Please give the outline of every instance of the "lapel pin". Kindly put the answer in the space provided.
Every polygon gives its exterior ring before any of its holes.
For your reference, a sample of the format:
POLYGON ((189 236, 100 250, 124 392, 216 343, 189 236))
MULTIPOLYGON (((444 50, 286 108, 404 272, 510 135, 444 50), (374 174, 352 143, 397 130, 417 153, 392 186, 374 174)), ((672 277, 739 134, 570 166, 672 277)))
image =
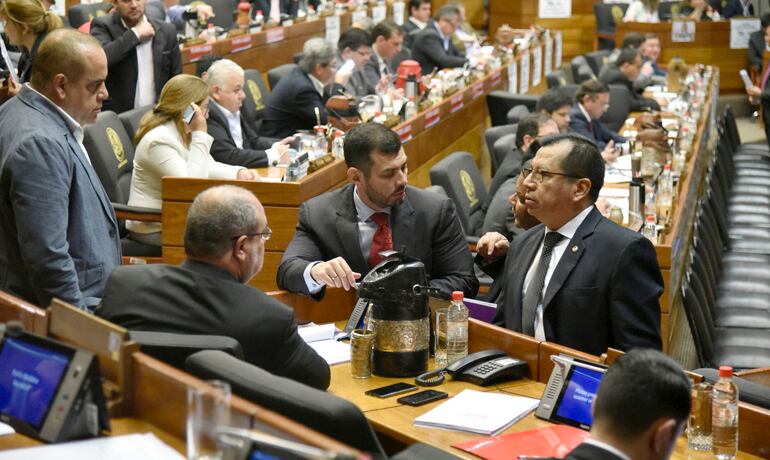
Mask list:
POLYGON ((572 251, 573 253, 578 251, 578 247, 579 246, 575 245, 572 247, 572 251))

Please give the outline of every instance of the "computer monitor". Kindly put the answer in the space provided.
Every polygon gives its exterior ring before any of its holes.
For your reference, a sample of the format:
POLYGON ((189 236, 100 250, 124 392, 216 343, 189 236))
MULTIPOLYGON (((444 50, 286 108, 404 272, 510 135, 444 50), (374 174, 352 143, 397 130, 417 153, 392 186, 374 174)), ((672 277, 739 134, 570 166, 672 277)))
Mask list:
POLYGON ((606 370, 605 366, 576 359, 560 356, 553 358, 557 365, 553 369, 540 403, 536 412, 536 416, 551 421, 577 427, 588 430, 592 424, 592 404, 606 370))

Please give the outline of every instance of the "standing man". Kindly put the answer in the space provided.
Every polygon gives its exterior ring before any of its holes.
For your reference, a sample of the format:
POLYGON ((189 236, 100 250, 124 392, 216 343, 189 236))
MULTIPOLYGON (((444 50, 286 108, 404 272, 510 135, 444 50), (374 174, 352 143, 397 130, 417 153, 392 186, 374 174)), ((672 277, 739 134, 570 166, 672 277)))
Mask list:
POLYGON ((445 197, 407 185, 407 158, 397 133, 376 122, 357 125, 346 134, 344 147, 349 185, 311 199, 301 205, 295 233, 282 258, 277 275, 278 288, 308 295, 320 301, 326 286, 348 289, 383 259, 379 252, 394 249, 423 262, 433 287, 439 288, 447 298, 455 290, 463 291, 466 296, 474 297, 478 289, 478 282, 473 271, 473 263, 453 202, 445 197))
POLYGON ((596 80, 588 80, 582 83, 575 97, 576 103, 569 114, 569 124, 571 131, 580 134, 594 142, 601 152, 601 156, 608 163, 613 163, 620 153, 614 148, 614 144, 626 142, 625 138, 609 130, 600 120, 601 116, 606 112, 609 107, 610 96, 608 87, 596 80))
POLYGON ((460 53, 452 42, 451 38, 460 22, 460 13, 456 7, 445 5, 439 9, 434 18, 425 28, 415 35, 412 47, 412 58, 421 65, 422 75, 428 75, 435 69, 451 68, 464 66, 467 61, 466 57, 460 53))
POLYGON ((106 101, 104 108, 119 113, 136 108, 151 105, 156 102, 163 87, 170 78, 181 73, 181 56, 176 38, 176 31, 173 25, 145 16, 145 0, 113 0, 114 12, 93 20, 90 33, 100 41, 106 53, 109 67, 109 76, 106 83, 112 98, 106 101))
POLYGON ((53 296, 86 310, 98 304, 109 273, 122 261, 117 223, 111 204, 93 168, 82 144, 84 124, 94 122, 108 94, 104 83, 107 76, 107 59, 98 41, 87 35, 70 29, 59 29, 50 33, 41 44, 34 62, 31 82, 0 108, 0 289, 7 290, 43 307, 47 307, 53 296))
POLYGON ((646 238, 604 218, 594 205, 604 181, 604 165, 595 144, 579 135, 568 133, 545 137, 532 163, 532 171, 524 181, 526 206, 530 214, 542 223, 517 236, 510 245, 503 274, 506 280, 494 322, 507 328, 598 356, 611 347, 625 351, 639 347, 661 349, 660 310, 658 300, 663 291, 663 282, 652 243, 646 238))

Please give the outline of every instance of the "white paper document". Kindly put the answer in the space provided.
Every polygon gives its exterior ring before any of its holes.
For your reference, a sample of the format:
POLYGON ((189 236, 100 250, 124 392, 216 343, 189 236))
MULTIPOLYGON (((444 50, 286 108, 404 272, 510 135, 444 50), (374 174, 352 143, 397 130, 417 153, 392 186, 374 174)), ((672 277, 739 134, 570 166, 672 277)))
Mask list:
POLYGON ((330 365, 350 361, 350 344, 335 340, 334 337, 337 331, 333 323, 318 325, 312 323, 298 328, 298 333, 308 345, 312 348, 330 365))
POLYGON ((133 460, 137 459, 148 460, 185 460, 183 456, 160 440, 151 433, 114 436, 83 441, 70 442, 37 447, 11 450, 0 452, 0 460, 34 460, 45 459, 68 460, 133 460))
POLYGON ((469 432, 487 435, 495 435, 524 417, 538 406, 540 400, 531 398, 491 392, 483 392, 467 389, 430 411, 414 419, 414 426, 430 427, 469 432))

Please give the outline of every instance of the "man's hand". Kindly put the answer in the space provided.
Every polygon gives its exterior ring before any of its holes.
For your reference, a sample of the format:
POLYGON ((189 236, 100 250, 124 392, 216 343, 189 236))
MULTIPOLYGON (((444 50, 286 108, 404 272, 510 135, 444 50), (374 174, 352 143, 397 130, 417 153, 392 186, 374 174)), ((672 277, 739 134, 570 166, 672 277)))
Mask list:
POLYGON ((341 288, 348 290, 355 284, 355 281, 361 277, 360 273, 353 272, 345 260, 341 257, 337 257, 328 261, 319 263, 313 266, 310 272, 311 277, 318 283, 332 287, 341 288))
POLYGON ((138 35, 140 41, 142 42, 150 40, 154 37, 155 31, 151 23, 144 18, 140 23, 133 27, 133 31, 138 35))
POLYGON ((604 149, 601 153, 602 157, 607 164, 611 164, 615 162, 619 156, 620 152, 619 149, 616 149, 613 141, 609 141, 604 149))
POLYGON ((22 87, 22 83, 16 83, 14 79, 9 76, 7 79, 8 89, 8 96, 9 98, 14 96, 20 91, 22 87))
POLYGON ((643 75, 648 76, 652 75, 654 72, 654 68, 653 68, 651 63, 649 61, 644 63, 640 71, 643 75))
POLYGON ((756 86, 751 86, 753 87, 746 88, 746 91, 749 96, 754 97, 758 97, 760 96, 762 92, 760 88, 756 86))
POLYGON ((481 237, 476 245, 477 253, 483 257, 486 261, 490 262, 504 255, 508 250, 509 246, 509 242, 502 234, 495 232, 488 232, 481 237))
POLYGON ((242 180, 258 181, 260 177, 256 172, 248 169, 240 169, 237 173, 237 179, 242 180))

